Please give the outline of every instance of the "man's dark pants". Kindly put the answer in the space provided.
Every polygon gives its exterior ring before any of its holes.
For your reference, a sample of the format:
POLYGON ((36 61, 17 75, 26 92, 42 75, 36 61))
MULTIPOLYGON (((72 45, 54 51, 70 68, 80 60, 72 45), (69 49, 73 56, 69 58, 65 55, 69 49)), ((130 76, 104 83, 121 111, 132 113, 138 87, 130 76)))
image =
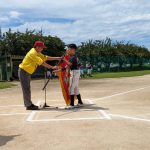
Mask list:
POLYGON ((31 106, 32 102, 31 101, 31 89, 30 91, 31 88, 30 87, 31 75, 22 69, 20 67, 18 71, 18 76, 21 84, 23 95, 24 103, 25 107, 27 107, 31 106))

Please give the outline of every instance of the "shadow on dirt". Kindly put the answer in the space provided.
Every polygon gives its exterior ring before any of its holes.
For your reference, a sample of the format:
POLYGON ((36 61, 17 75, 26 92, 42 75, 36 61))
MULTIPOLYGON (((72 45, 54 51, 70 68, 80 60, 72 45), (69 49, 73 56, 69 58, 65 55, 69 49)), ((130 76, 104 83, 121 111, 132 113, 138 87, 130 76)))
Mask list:
POLYGON ((82 110, 83 111, 89 111, 104 110, 109 110, 109 108, 105 108, 97 106, 94 104, 83 104, 85 105, 80 107, 76 107, 73 109, 68 109, 65 107, 56 107, 52 106, 38 110, 41 111, 72 111, 73 112, 82 110))
POLYGON ((106 110, 110 110, 107 108, 105 108, 97 106, 94 104, 84 104, 84 106, 75 108, 73 109, 67 109, 64 107, 55 107, 53 106, 41 109, 40 111, 46 112, 50 111, 48 112, 52 111, 61 112, 65 112, 62 114, 60 114, 54 117, 58 117, 70 114, 77 112, 82 112, 80 111, 84 112, 91 111, 106 110))
POLYGON ((10 135, 8 136, 0 135, 0 146, 4 146, 5 145, 10 141, 11 141, 16 137, 21 135, 10 135))

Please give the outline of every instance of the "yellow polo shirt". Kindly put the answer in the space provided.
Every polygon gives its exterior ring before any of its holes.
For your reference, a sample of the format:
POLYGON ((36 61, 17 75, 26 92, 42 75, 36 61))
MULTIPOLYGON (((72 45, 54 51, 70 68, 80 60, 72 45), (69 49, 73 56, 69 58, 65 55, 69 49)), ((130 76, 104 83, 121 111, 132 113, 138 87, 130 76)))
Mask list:
POLYGON ((27 72, 27 73, 32 74, 34 73, 38 66, 41 66, 39 65, 43 64, 43 62, 47 61, 48 57, 48 56, 41 54, 43 53, 39 53, 34 49, 36 48, 32 48, 26 55, 22 62, 19 66, 19 67, 27 72))

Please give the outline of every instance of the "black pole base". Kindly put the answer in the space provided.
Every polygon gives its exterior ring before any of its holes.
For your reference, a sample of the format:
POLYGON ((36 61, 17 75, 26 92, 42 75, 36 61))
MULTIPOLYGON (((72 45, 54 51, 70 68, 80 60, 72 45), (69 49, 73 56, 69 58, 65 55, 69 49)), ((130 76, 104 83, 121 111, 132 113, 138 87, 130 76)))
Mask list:
POLYGON ((45 103, 43 107, 44 108, 51 107, 45 103))

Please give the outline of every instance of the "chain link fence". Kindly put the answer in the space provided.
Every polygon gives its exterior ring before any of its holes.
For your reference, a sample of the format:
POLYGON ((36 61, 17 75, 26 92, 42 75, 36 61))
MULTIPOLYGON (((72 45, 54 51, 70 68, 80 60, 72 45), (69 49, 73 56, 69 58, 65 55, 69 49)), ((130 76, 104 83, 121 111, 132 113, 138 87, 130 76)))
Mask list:
POLYGON ((150 69, 150 59, 148 58, 143 58, 127 57, 129 58, 121 57, 123 58, 118 57, 114 56, 116 57, 80 57, 80 61, 82 65, 82 68, 84 68, 85 72, 90 64, 91 65, 94 72, 102 72, 123 71, 142 70, 146 70, 150 69))

